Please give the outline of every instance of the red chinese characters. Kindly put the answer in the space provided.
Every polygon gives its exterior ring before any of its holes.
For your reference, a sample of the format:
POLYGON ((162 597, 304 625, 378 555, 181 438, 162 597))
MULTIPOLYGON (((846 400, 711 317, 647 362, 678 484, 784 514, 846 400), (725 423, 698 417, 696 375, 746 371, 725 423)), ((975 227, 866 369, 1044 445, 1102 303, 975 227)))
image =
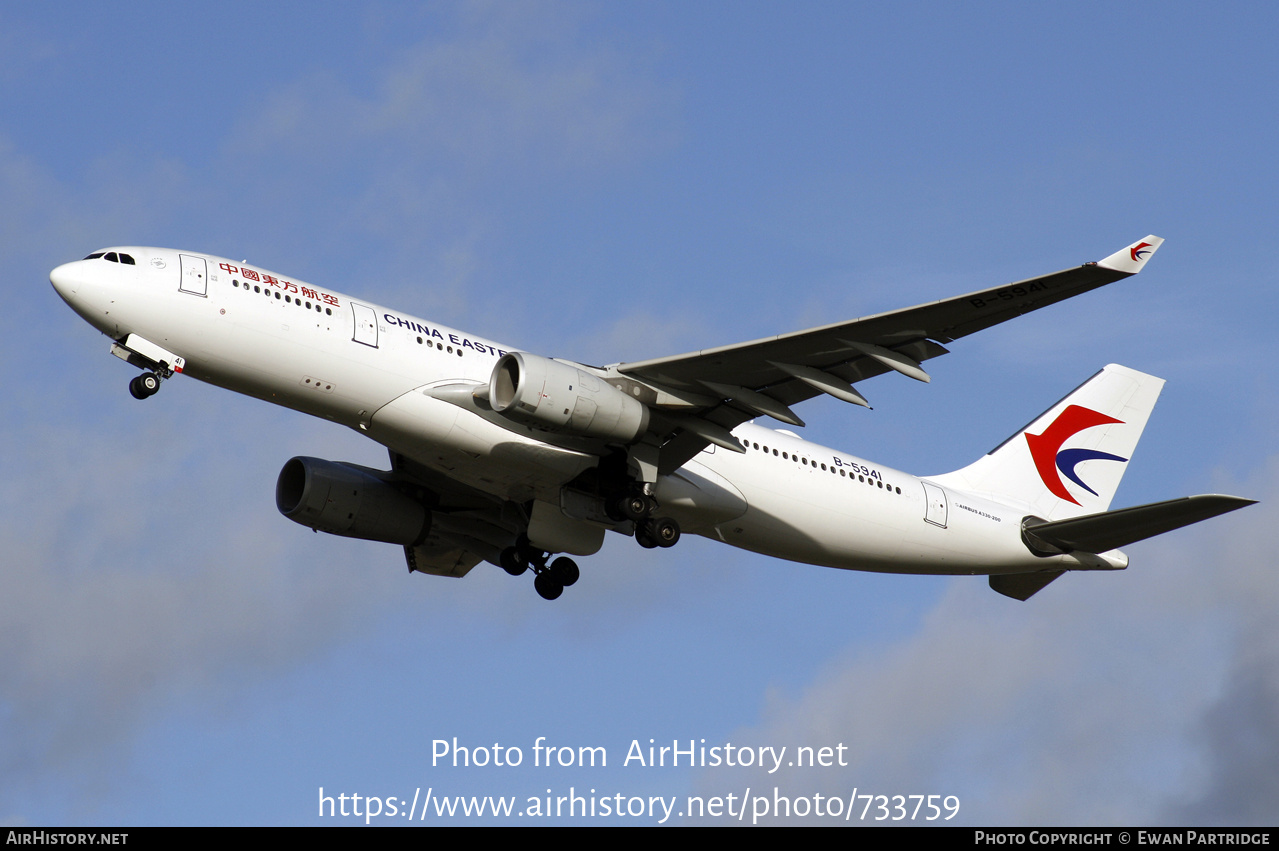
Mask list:
POLYGON ((259 281, 265 284, 290 293, 299 294, 318 301, 322 301, 331 306, 339 306, 339 299, 335 296, 321 292, 306 286, 300 286, 289 281, 282 281, 274 276, 267 273, 260 273, 247 267, 239 267, 223 261, 218 267, 232 275, 238 275, 247 281, 259 281))

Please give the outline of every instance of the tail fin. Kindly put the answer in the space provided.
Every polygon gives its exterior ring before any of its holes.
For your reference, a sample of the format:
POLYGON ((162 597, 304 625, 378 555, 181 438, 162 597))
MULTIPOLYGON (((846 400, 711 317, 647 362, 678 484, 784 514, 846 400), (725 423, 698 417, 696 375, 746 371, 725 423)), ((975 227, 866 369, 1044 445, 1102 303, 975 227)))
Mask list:
POLYGON ((1030 513, 1050 521, 1107 510, 1165 381, 1122 366, 1110 364, 974 464, 932 480, 949 487, 1024 505, 1030 513))

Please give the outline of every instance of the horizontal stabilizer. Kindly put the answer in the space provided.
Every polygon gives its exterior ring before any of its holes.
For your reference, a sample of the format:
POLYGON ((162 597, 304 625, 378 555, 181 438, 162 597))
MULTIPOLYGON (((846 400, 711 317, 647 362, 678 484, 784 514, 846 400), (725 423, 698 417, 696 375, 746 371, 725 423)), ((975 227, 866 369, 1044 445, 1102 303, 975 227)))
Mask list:
POLYGON ((1102 553, 1250 505, 1257 501, 1226 495, 1211 494, 1194 496, 1049 522, 1026 521, 1023 525, 1023 535, 1034 550, 1045 552, 1073 552, 1102 553))

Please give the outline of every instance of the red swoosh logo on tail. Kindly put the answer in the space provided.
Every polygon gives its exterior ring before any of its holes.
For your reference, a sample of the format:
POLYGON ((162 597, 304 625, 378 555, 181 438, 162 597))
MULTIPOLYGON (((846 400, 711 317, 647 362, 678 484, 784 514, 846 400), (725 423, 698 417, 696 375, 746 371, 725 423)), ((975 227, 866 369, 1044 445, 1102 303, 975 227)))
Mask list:
POLYGON ((1040 435, 1025 434, 1032 458, 1044 484, 1053 494, 1076 505, 1080 504, 1067 490, 1058 472, 1056 461, 1058 452, 1065 441, 1082 430, 1100 425, 1124 422, 1079 405, 1069 405, 1040 435))

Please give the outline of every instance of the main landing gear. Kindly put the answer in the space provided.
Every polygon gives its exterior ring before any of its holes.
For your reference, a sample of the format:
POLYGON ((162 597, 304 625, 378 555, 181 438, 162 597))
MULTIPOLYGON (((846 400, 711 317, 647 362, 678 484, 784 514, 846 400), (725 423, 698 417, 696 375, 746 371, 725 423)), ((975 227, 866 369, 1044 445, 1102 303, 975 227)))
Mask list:
MULTIPOLYGON (((512 576, 519 576, 533 569, 535 591, 546 600, 558 599, 565 588, 576 583, 580 575, 579 566, 570 558, 563 556, 550 560, 551 554, 532 545, 526 535, 521 535, 515 544, 500 551, 498 562, 503 569, 512 576)), ((605 513, 616 522, 629 521, 633 524, 635 540, 644 548, 672 547, 679 541, 681 534, 680 526, 674 518, 653 516, 659 506, 654 498, 639 489, 605 499, 605 513)))
POLYGON ((677 543, 681 534, 679 524, 671 517, 652 517, 658 506, 656 502, 651 496, 640 492, 623 495, 610 499, 607 504, 607 511, 614 519, 633 521, 635 528, 635 539, 643 548, 672 547, 677 543))
POLYGON ((146 372, 134 378, 129 382, 129 391, 134 398, 140 400, 148 398, 158 392, 161 382, 161 376, 154 372, 146 372))
POLYGON ((635 539, 640 546, 649 549, 657 547, 668 548, 674 546, 679 540, 681 533, 679 525, 673 518, 665 517, 658 518, 648 518, 636 524, 635 533, 635 539))
POLYGON ((515 545, 502 550, 500 557, 501 566, 512 576, 522 575, 531 568, 535 572, 534 587, 538 594, 545 599, 553 600, 559 597, 565 588, 574 584, 580 576, 579 568, 573 560, 564 556, 555 559, 548 564, 549 554, 532 546, 522 535, 520 541, 515 545))

